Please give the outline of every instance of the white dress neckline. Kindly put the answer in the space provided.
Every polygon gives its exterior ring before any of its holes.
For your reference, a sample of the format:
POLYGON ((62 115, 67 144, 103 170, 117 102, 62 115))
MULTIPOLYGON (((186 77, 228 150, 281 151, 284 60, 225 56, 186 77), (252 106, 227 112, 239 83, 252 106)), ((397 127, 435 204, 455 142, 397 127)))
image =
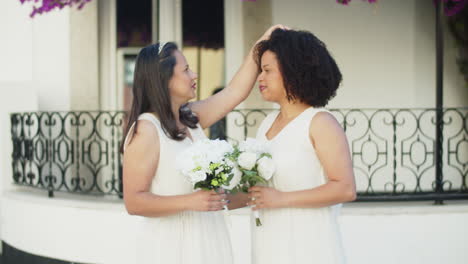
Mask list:
POLYGON ((273 116, 271 120, 272 120, 268 126, 266 131, 263 136, 264 136, 266 140, 270 142, 275 140, 276 138, 282 134, 283 130, 287 129, 290 125, 300 118, 306 112, 310 110, 315 108, 311 106, 304 110, 286 124, 276 135, 269 139, 267 135, 270 130, 271 130, 272 126, 278 117, 280 113, 280 111, 279 111, 273 116))

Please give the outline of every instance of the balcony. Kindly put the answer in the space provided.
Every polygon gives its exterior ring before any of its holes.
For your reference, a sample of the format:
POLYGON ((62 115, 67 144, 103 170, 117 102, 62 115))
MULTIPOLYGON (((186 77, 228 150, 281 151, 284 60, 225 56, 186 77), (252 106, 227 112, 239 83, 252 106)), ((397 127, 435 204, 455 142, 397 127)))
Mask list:
MULTIPOLYGON (((350 145, 358 193, 358 201, 404 201, 433 200, 440 203, 444 200, 459 199, 468 199, 467 173, 468 169, 468 135, 467 120, 468 108, 447 108, 442 111, 442 133, 439 138, 441 145, 436 145, 436 109, 330 109, 345 130, 350 145), (441 153, 441 159, 437 162, 437 152, 441 153), (438 168, 442 174, 436 176, 438 168)), ((50 198, 56 192, 61 192, 122 198, 122 166, 119 148, 122 141, 125 112, 28 112, 11 114, 11 137, 13 145, 12 161, 13 181, 17 185, 46 190, 50 198)), ((234 144, 247 137, 254 137, 256 129, 263 119, 273 109, 238 109, 229 114, 217 134, 227 133, 226 137, 234 144)))

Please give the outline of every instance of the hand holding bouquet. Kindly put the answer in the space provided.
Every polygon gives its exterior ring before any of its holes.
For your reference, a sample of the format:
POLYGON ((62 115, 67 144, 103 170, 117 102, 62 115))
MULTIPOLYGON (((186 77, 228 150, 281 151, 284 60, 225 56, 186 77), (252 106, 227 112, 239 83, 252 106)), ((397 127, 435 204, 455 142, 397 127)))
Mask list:
POLYGON ((194 185, 194 189, 213 190, 217 190, 221 188, 230 190, 239 184, 241 177, 241 173, 233 161, 231 157, 235 149, 227 142, 223 140, 213 140, 205 139, 203 140, 197 141, 191 146, 185 150, 177 157, 176 164, 177 168, 186 178, 190 182, 194 185))
MULTIPOLYGON (((248 192, 248 189, 258 184, 267 184, 267 181, 271 179, 275 171, 275 165, 270 154, 269 153, 266 145, 259 141, 251 138, 250 138, 239 144, 239 146, 234 151, 233 157, 237 160, 242 176, 239 185, 233 189, 236 191, 248 192)), ((261 227, 261 223, 258 210, 253 212, 256 219, 256 225, 261 227)))

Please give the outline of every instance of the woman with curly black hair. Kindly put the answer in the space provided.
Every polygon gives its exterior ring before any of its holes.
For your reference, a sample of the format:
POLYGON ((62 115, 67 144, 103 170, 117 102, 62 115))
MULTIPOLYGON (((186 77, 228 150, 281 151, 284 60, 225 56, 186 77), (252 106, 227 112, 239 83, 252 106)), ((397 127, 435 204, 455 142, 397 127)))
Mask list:
POLYGON ((334 97, 342 79, 339 68, 324 44, 310 32, 290 30, 276 29, 267 40, 259 42, 256 47, 256 60, 261 72, 258 78, 260 91, 265 100, 280 104, 280 110, 269 114, 258 129, 257 138, 267 142, 276 165, 276 172, 267 186, 252 187, 249 191, 250 203, 255 211, 261 209, 262 227, 252 227, 252 264, 298 263, 344 263, 345 259, 336 217, 341 203, 354 200, 356 195, 354 178, 348 143, 344 131, 333 115, 322 108, 334 97))

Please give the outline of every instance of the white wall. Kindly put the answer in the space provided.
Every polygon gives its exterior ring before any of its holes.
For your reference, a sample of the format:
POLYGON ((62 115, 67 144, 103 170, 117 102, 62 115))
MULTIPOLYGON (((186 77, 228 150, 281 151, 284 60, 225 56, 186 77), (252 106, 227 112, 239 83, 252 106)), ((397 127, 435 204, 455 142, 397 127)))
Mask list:
POLYGON ((44 15, 37 15, 33 18, 28 17, 33 7, 30 2, 23 5, 18 1, 2 1, 0 12, 0 33, 3 37, 0 46, 0 90, 2 96, 8 96, 8 88, 11 84, 33 90, 38 95, 38 105, 40 110, 49 111, 64 111, 74 109, 98 110, 99 105, 98 75, 97 3, 93 1, 80 11, 67 9, 55 10, 44 15))
MULTIPOLYGON (((368 107, 435 107, 435 65, 434 14, 432 1, 408 0, 379 1, 375 6, 364 1, 353 1, 347 6, 339 5, 336 1, 322 0, 311 1, 305 0, 294 0, 288 1, 272 0, 273 24, 281 23, 297 29, 305 29, 311 31, 326 44, 339 65, 345 79, 335 99, 331 101, 330 107, 351 107, 355 108, 368 107)), ((468 92, 455 64, 456 48, 447 30, 446 33, 445 58, 445 98, 444 102, 446 106, 468 106, 468 92)))
MULTIPOLYGON (((3 36, 0 42, 0 150, 1 148, 0 157, 0 195, 4 189, 9 188, 12 180, 11 157, 12 150, 9 112, 34 111, 38 110, 38 104, 36 84, 34 80, 35 73, 33 62, 33 49, 32 45, 33 35, 33 29, 32 22, 29 18, 29 11, 24 8, 16 1, 3 1, 0 10, 0 35, 3 36)), ((4 209, 0 204, 0 215, 4 209)), ((0 220, 0 231, 3 227, 0 220)))
POLYGON ((98 26, 98 1, 92 1, 79 11, 74 9, 70 10, 69 35, 69 45, 70 85, 70 97, 71 105, 70 109, 75 110, 99 110, 99 75, 98 26))
POLYGON ((2 231, 2 239, 10 245, 18 249, 37 255, 76 262, 97 264, 102 263, 133 263, 132 258, 135 242, 134 237, 137 218, 131 217, 127 214, 121 201, 106 201, 102 198, 83 197, 67 198, 56 194, 56 198, 52 199, 47 198, 46 192, 39 193, 29 190, 25 193, 12 192, 5 195, 2 201, 3 210, 1 220, 3 226, 2 231))
MULTIPOLYGON (((0 34, 3 38, 0 42, 0 147, 3 151, 0 154, 0 191, 11 189, 12 174, 11 169, 11 156, 12 150, 9 112, 65 110, 85 108, 97 109, 98 96, 97 43, 97 3, 93 2, 87 5, 83 12, 74 10, 65 9, 58 11, 53 11, 45 15, 36 15, 33 19, 29 17, 32 7, 30 2, 23 5, 18 1, 2 1, 0 5, 0 34)), ((0 221, 0 228, 4 224, 0 221)))
POLYGON ((3 36, 0 45, 0 58, 2 58, 2 63, 0 63, 0 82, 8 82, 15 81, 32 80, 32 57, 33 51, 31 47, 32 37, 32 23, 30 19, 24 19, 28 17, 28 11, 23 8, 15 1, 3 1, 0 10, 0 32, 3 36))
MULTIPOLYGON (((8 84, 0 81, 0 148, 3 151, 0 151, 0 203, 3 197, 4 190, 12 188, 12 157, 11 130, 9 113, 14 112, 33 111, 37 110, 37 97, 36 92, 27 85, 11 83, 8 84), (1 87, 2 83, 6 87, 1 87)), ((3 228, 3 223, 0 217, 0 240, 2 240, 1 231, 3 228)), ((3 212, 3 206, 0 204, 0 216, 3 212)))
MULTIPOLYGON (((122 263, 134 263, 135 231, 139 217, 130 216, 126 213, 122 202, 117 200, 58 194, 55 199, 46 198, 46 192, 27 192, 8 192, 2 202, 3 211, 1 217, 4 228, 1 230, 4 241, 14 247, 31 253, 75 262, 115 264, 122 263)), ((468 262, 468 203, 449 203, 443 206, 434 206, 429 202, 422 203, 388 203, 380 204, 364 203, 348 204, 343 207, 341 220, 343 240, 348 257, 348 264, 382 263, 387 264, 437 264, 442 263, 459 264, 468 262)), ((250 264, 250 218, 248 209, 231 211, 232 227, 231 232, 234 250, 235 264, 250 264)))
MULTIPOLYGON (((0 89, 1 97, 9 97, 13 86, 17 89, 26 89, 38 95, 38 104, 41 110, 61 110, 69 108, 69 73, 67 52, 69 48, 67 10, 63 12, 53 12, 47 16, 36 16, 33 20, 29 16, 32 9, 28 4, 22 5, 17 1, 3 1, 0 10, 0 34, 4 37, 0 43, 0 55, 2 59, 0 63, 0 89)), ((28 110, 36 110, 34 106, 28 110)))
POLYGON ((446 263, 455 264, 468 263, 468 217, 468 204, 465 200, 461 202, 447 202, 447 205, 439 206, 432 205, 433 202, 421 202, 387 203, 351 204, 344 208, 341 221, 344 242, 349 264, 369 263, 392 264, 411 264, 446 263))
MULTIPOLYGON (((62 111, 70 109, 70 57, 69 50, 70 46, 69 31, 69 10, 64 8, 63 12, 51 12, 50 14, 35 17, 32 26, 32 40, 29 47, 33 50, 32 58, 33 76, 33 81, 39 97, 39 106, 40 110, 48 111, 53 110, 60 110, 62 111)), ((23 6, 22 8, 30 9, 30 6, 23 6)), ((30 18, 23 18, 26 20, 30 18)))

